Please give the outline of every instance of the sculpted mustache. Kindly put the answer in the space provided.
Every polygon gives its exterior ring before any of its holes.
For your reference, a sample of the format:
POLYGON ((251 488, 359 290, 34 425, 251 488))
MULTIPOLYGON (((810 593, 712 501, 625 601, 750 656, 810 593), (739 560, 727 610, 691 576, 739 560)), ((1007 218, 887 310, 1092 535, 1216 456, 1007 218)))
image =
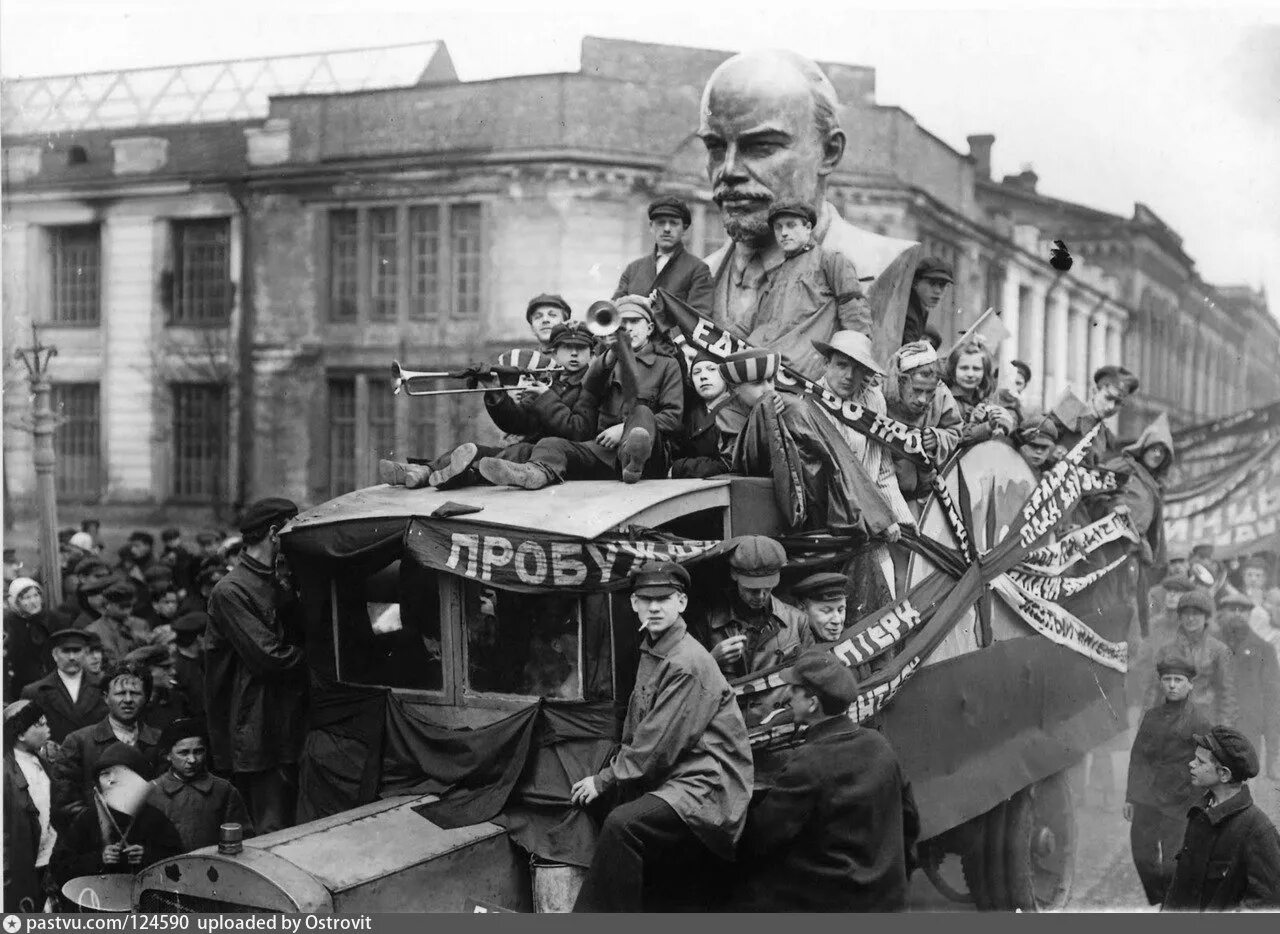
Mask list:
POLYGON ((731 189, 719 188, 713 192, 713 202, 720 204, 727 200, 760 200, 767 201, 772 200, 772 194, 766 191, 736 188, 731 189))

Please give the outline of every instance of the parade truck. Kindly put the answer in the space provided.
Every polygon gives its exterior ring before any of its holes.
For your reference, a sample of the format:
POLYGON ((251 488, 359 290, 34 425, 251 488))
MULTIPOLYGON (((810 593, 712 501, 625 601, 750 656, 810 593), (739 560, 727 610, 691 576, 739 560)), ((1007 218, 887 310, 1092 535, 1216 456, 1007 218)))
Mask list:
MULTIPOLYGON (((689 615, 708 605, 727 586, 726 542, 744 533, 777 536, 792 559, 778 592, 815 569, 843 569, 874 541, 784 527, 769 480, 727 476, 714 479, 568 482, 533 491, 484 485, 447 491, 380 486, 354 491, 299 514, 280 536, 299 597, 311 683, 307 734, 300 764, 298 824, 290 829, 198 850, 145 868, 134 880, 133 903, 140 911, 376 912, 565 909, 572 905, 573 877, 589 864, 599 814, 569 805, 570 784, 601 769, 615 749, 637 666, 640 634, 628 600, 627 577, 647 560, 674 560, 688 566, 693 580, 689 615)), ((902 537, 897 598, 855 619, 830 649, 859 672, 861 694, 849 715, 889 737, 920 807, 920 861, 943 892, 986 909, 1059 909, 1070 894, 1076 827, 1067 770, 1124 728, 1124 639, 1134 600, 1120 523, 1106 519, 1065 535, 1062 520, 1100 479, 1068 461, 1038 476, 1008 443, 993 441, 973 447, 944 471, 914 533, 902 537), (958 854, 964 882, 939 871, 958 854)), ((765 787, 798 738, 797 726, 771 718, 751 731, 758 786, 765 787)), ((776 669, 735 680, 744 701, 782 684, 776 669)))

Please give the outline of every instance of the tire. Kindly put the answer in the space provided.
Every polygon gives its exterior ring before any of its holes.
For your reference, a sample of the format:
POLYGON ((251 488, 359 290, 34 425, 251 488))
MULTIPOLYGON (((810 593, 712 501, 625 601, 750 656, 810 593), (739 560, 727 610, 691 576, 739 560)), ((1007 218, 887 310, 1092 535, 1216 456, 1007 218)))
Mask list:
POLYGON ((1004 879, 1010 908, 1026 911, 1058 911, 1064 908, 1070 896, 1074 873, 1076 830, 1073 800, 1065 773, 1058 773, 1024 789, 1012 798, 1006 808, 1006 853, 1004 879))
POLYGON ((975 908, 980 911, 992 910, 984 885, 985 871, 985 814, 970 821, 965 827, 963 848, 961 854, 961 862, 964 879, 975 908))
POLYGON ((986 897, 989 904, 986 910, 1005 911, 1012 909, 1006 886, 1006 858, 1007 840, 1006 833, 1007 815, 1009 802, 1002 802, 986 814, 985 823, 984 867, 983 884, 986 897))
POLYGON ((960 904, 971 904, 975 901, 972 892, 968 885, 968 874, 965 875, 966 885, 966 890, 962 891, 953 886, 943 875, 941 871, 941 861, 930 863, 922 867, 924 872, 936 890, 950 901, 960 904))

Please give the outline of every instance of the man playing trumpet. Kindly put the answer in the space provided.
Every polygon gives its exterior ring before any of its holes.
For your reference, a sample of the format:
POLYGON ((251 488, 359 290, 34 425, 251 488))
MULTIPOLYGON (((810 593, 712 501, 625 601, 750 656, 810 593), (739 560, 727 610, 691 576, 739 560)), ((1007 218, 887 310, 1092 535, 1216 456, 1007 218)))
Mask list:
POLYGON ((583 392, 591 395, 598 405, 595 439, 582 441, 560 437, 545 437, 535 445, 526 462, 520 463, 501 456, 482 457, 476 465, 481 475, 493 484, 535 489, 572 479, 604 479, 620 475, 625 483, 634 483, 643 476, 660 477, 666 474, 666 442, 681 430, 683 411, 682 373, 678 361, 653 345, 654 321, 652 307, 645 297, 630 295, 612 303, 596 303, 593 313, 616 311, 618 327, 613 346, 591 363, 583 380, 583 392))

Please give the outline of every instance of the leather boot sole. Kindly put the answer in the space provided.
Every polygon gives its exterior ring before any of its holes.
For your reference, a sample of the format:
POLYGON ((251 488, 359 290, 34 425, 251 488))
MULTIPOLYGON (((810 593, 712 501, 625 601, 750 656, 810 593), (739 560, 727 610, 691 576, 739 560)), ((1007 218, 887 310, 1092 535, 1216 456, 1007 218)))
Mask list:
POLYGON ((450 454, 448 465, 438 470, 430 472, 428 480, 429 485, 441 490, 451 489, 466 484, 464 476, 478 456, 478 449, 475 443, 465 443, 455 448, 450 454))
POLYGON ((381 482, 390 485, 405 485, 407 464, 386 459, 379 459, 378 464, 378 475, 381 482))
POLYGON ((619 451, 619 457, 622 467, 621 476, 624 483, 632 484, 639 480, 652 450, 653 438, 646 429, 637 427, 632 429, 622 441, 619 451))
POLYGON ((479 460, 476 466, 482 476, 494 485, 503 485, 532 490, 540 489, 549 485, 550 479, 544 471, 537 467, 529 464, 517 464, 494 457, 484 457, 479 460))

